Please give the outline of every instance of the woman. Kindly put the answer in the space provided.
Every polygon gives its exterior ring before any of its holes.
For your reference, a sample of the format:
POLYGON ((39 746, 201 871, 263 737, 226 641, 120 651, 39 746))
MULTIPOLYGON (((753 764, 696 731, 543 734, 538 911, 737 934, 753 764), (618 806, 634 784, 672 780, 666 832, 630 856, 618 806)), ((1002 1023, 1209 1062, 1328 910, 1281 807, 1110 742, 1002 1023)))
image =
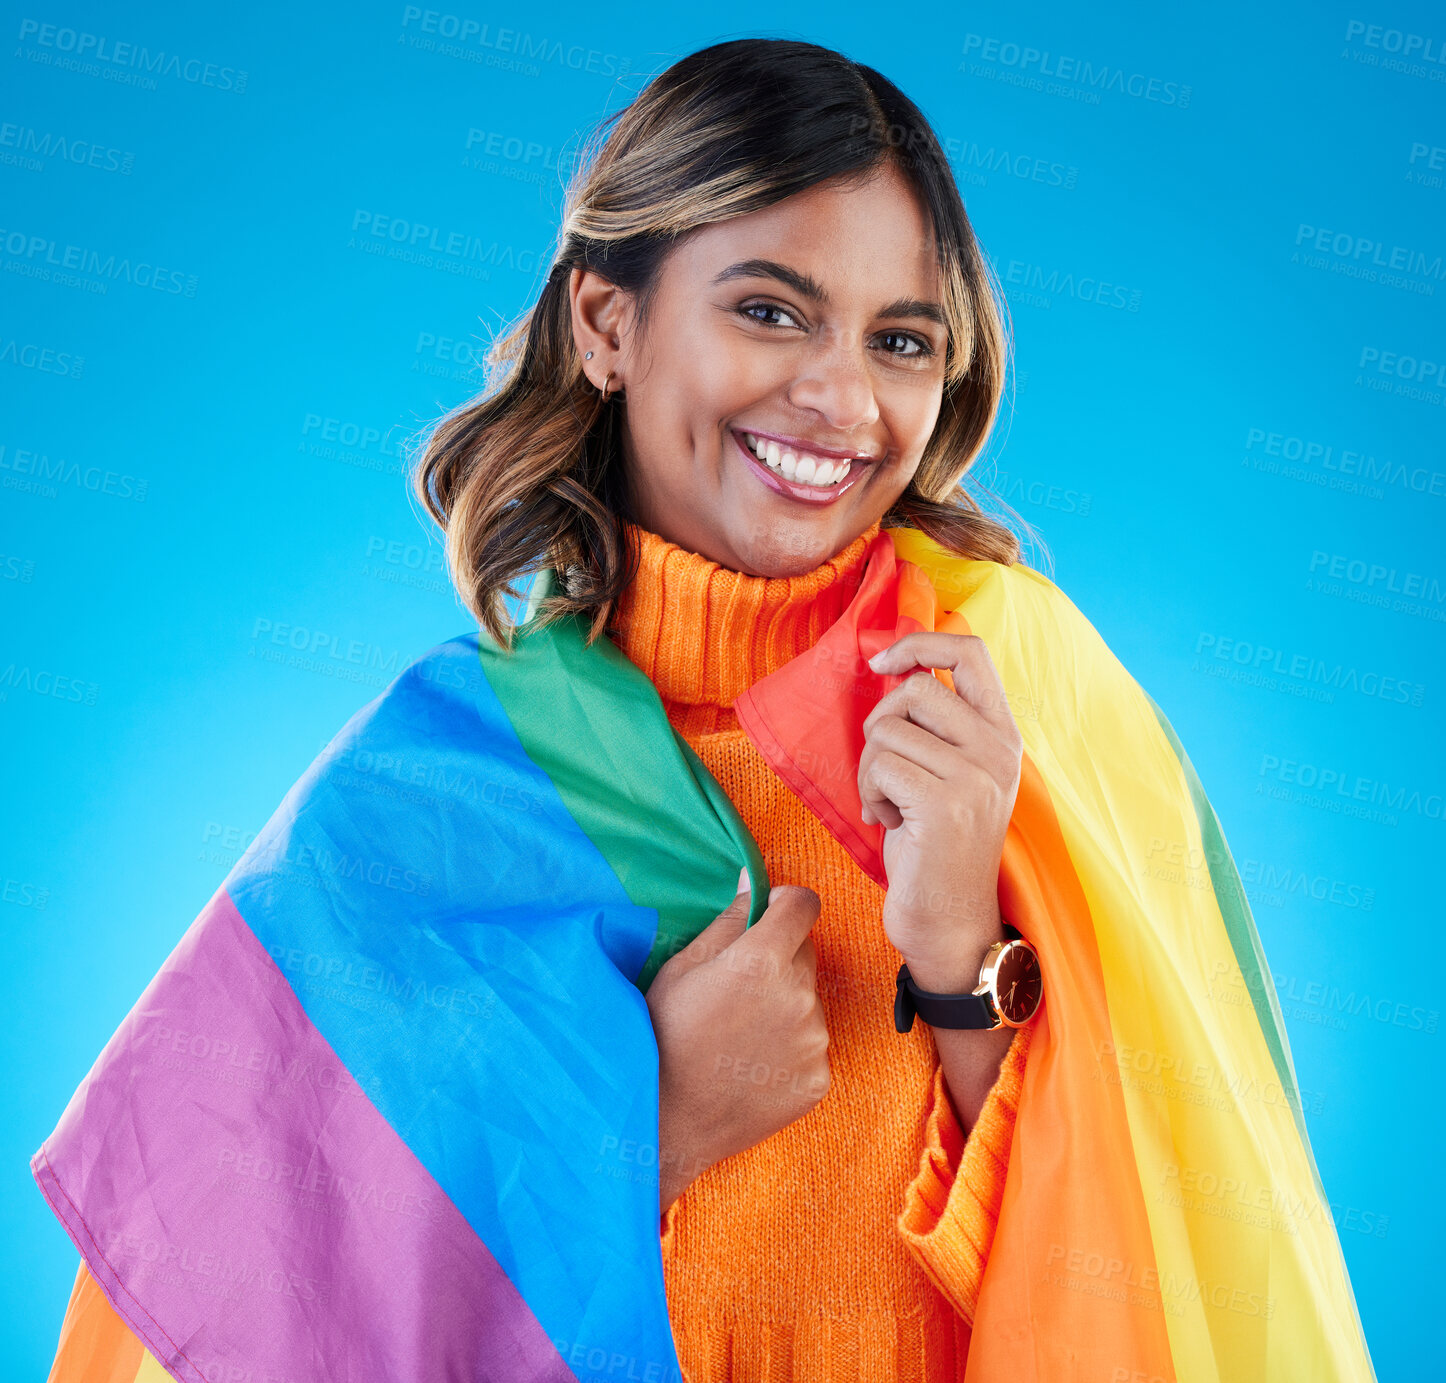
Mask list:
POLYGON ((1309 1149, 1272 987, 1218 824, 1168 723, 1055 586, 1019 563, 1017 541, 957 488, 996 420, 1007 344, 992 284, 936 138, 913 103, 875 71, 808 43, 742 39, 683 58, 624 110, 571 191, 562 245, 537 306, 497 350, 504 380, 436 428, 417 471, 418 491, 446 531, 452 575, 484 631, 428 653, 337 737, 197 921, 35 1159, 36 1177, 84 1254, 53 1377, 233 1376, 763 1379, 1370 1378, 1370 1364, 1309 1149), (1279 1224, 1245 1221, 1199 1199, 1204 1177, 1258 1206, 1288 1191, 1279 1224), (515 636, 503 595, 539 570, 515 636))
MULTIPOLYGON (((485 616, 536 534, 568 540, 575 565, 594 571, 571 591, 576 609, 599 616, 619 583, 617 515, 628 515, 641 566, 618 606, 617 640, 659 689, 669 717, 739 807, 781 888, 757 926, 779 933, 779 972, 767 982, 738 984, 720 950, 744 928, 736 906, 661 972, 648 997, 660 1049, 662 1182, 670 1315, 686 1373, 699 1378, 731 1349, 742 1361, 785 1347, 801 1377, 824 1376, 840 1349, 858 1353, 867 1376, 953 1377, 962 1364, 982 1254, 998 1203, 1027 1028, 1000 1083, 995 1078, 1015 1028, 936 1034, 947 1097, 923 1026, 902 1041, 890 1021, 893 982, 901 957, 926 991, 972 990, 988 946, 1004 938, 995 881, 1018 774, 1020 738, 1006 703, 948 697, 919 703, 925 730, 907 720, 909 686, 879 704, 858 774, 862 795, 896 831, 887 892, 861 876, 845 850, 788 790, 736 724, 734 697, 808 648, 842 610, 884 516, 928 515, 970 555, 1011 561, 1018 547, 1007 529, 947 496, 986 438, 1003 390, 1005 337, 979 254, 942 160, 905 158, 922 191, 887 153, 894 131, 926 148, 926 126, 895 89, 808 45, 740 41, 680 62, 620 123, 571 216, 571 240, 531 321, 533 359, 510 391, 455 416, 440 429, 422 466, 422 491, 445 526, 472 606, 485 616), (971 1203, 931 1233, 895 1227, 901 1212, 919 1218, 920 1131, 929 1125, 928 1160, 973 1127, 994 1084, 996 1101, 962 1165, 971 1203), (559 431, 556 449, 522 443, 548 426, 534 380, 572 374, 578 361, 602 401, 580 467, 573 432, 559 431), (840 1292, 846 1345, 807 1323, 824 1293, 840 1292), (842 475, 799 486, 796 457, 811 454, 842 475), (788 1075, 782 1091, 733 1078, 762 1064, 788 1075), (965 822, 967 847, 941 852, 933 842, 965 822), (938 208, 947 270, 938 268, 929 206, 938 208), (754 437, 774 437, 772 464, 750 455, 754 437), (818 94, 822 114, 794 110, 798 90, 818 94), (955 905, 932 913, 915 902, 937 895, 955 905), (843 1167, 868 1194, 840 1191, 843 1167), (913 809, 911 790, 942 783, 913 809), (628 186, 646 167, 651 187, 628 186)), ((962 661, 983 690, 999 686, 982 643, 948 635, 901 646, 897 655, 962 661)))

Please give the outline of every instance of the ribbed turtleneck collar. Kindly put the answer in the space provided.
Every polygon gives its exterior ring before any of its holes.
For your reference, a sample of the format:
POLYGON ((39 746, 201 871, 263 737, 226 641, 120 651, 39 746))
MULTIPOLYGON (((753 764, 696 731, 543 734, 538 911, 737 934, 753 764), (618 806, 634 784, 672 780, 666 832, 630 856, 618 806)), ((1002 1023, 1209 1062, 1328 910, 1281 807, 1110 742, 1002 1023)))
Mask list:
POLYGON ((625 526, 639 547, 637 575, 620 597, 609 632, 626 656, 648 676, 665 702, 686 706, 728 707, 745 690, 814 645, 841 614, 857 590, 870 545, 881 529, 879 520, 824 563, 806 573, 791 577, 760 577, 735 571, 626 520, 625 526))

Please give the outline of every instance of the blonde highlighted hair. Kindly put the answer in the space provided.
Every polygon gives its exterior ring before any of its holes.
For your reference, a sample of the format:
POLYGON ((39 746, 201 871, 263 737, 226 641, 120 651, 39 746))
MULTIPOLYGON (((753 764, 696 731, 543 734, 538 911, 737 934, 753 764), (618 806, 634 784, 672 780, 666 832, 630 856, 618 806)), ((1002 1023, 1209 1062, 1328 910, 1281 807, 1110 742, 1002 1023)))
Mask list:
POLYGON ((489 382, 483 393, 443 418, 428 436, 412 470, 412 488, 445 533, 448 567, 459 594, 491 637, 510 648, 512 631, 503 596, 521 597, 512 581, 552 565, 567 577, 538 610, 543 622, 575 612, 589 620, 589 643, 605 630, 619 596, 636 573, 636 554, 628 551, 623 519, 632 519, 623 464, 621 400, 604 400, 586 376, 572 334, 569 283, 574 267, 590 269, 635 297, 639 327, 644 327, 663 261, 680 237, 705 225, 766 208, 825 179, 864 180, 890 161, 915 186, 932 224, 949 333, 940 417, 912 481, 883 519, 884 526, 913 526, 963 557, 1010 564, 1019 559, 1020 541, 1009 527, 986 513, 959 483, 988 440, 1004 393, 1010 346, 1003 296, 973 233, 948 162, 925 116, 883 75, 825 47, 786 39, 744 39, 715 44, 684 57, 651 81, 627 107, 604 120, 585 144, 568 187, 558 247, 537 303, 488 350, 489 382))

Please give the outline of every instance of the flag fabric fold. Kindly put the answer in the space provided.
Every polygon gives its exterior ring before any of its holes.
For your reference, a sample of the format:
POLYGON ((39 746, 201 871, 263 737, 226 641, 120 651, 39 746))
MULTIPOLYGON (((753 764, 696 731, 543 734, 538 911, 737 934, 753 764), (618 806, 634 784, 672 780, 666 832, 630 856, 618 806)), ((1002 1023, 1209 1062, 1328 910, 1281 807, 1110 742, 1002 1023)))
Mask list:
MULTIPOLYGON (((558 573, 540 573, 510 656, 480 632, 433 648, 351 720, 298 781, 140 997, 31 1161, 36 1179, 133 1346, 176 1378, 678 1380, 658 1239, 657 1054, 644 996, 658 967, 726 907, 747 867, 756 922, 770 887, 759 848, 723 790, 668 722, 653 684, 605 637, 588 647, 577 619, 537 629, 530 620, 558 573)), ((1262 949, 1219 822, 1170 723, 1059 589, 1031 568, 960 560, 915 530, 881 529, 846 611, 816 644, 738 699, 739 724, 782 778, 881 885, 883 827, 861 822, 856 779, 864 716, 900 677, 872 673, 865 659, 915 628, 978 635, 990 650, 1026 744, 1020 790, 1000 869, 1001 910, 1040 951, 1046 995, 1024 1074, 1002 1208, 973 1323, 968 1379, 1373 1379, 1337 1235, 1310 1149, 1288 1045, 1262 949)))

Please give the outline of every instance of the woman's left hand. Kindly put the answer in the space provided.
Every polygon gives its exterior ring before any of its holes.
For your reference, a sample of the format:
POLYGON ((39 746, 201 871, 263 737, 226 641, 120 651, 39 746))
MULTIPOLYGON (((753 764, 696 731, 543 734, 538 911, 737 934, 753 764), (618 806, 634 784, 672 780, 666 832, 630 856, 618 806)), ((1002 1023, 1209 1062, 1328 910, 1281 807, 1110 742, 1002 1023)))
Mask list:
POLYGON ((882 697, 863 722, 866 744, 860 758, 858 783, 865 822, 877 821, 885 827, 883 855, 888 882, 883 918, 886 934, 915 974, 958 975, 972 988, 985 948, 1002 937, 997 888, 1003 844, 1019 786, 1023 743, 997 671, 981 637, 940 632, 915 632, 899 639, 868 664, 878 673, 903 673, 914 667, 948 669, 954 691, 930 674, 912 675, 882 697))

